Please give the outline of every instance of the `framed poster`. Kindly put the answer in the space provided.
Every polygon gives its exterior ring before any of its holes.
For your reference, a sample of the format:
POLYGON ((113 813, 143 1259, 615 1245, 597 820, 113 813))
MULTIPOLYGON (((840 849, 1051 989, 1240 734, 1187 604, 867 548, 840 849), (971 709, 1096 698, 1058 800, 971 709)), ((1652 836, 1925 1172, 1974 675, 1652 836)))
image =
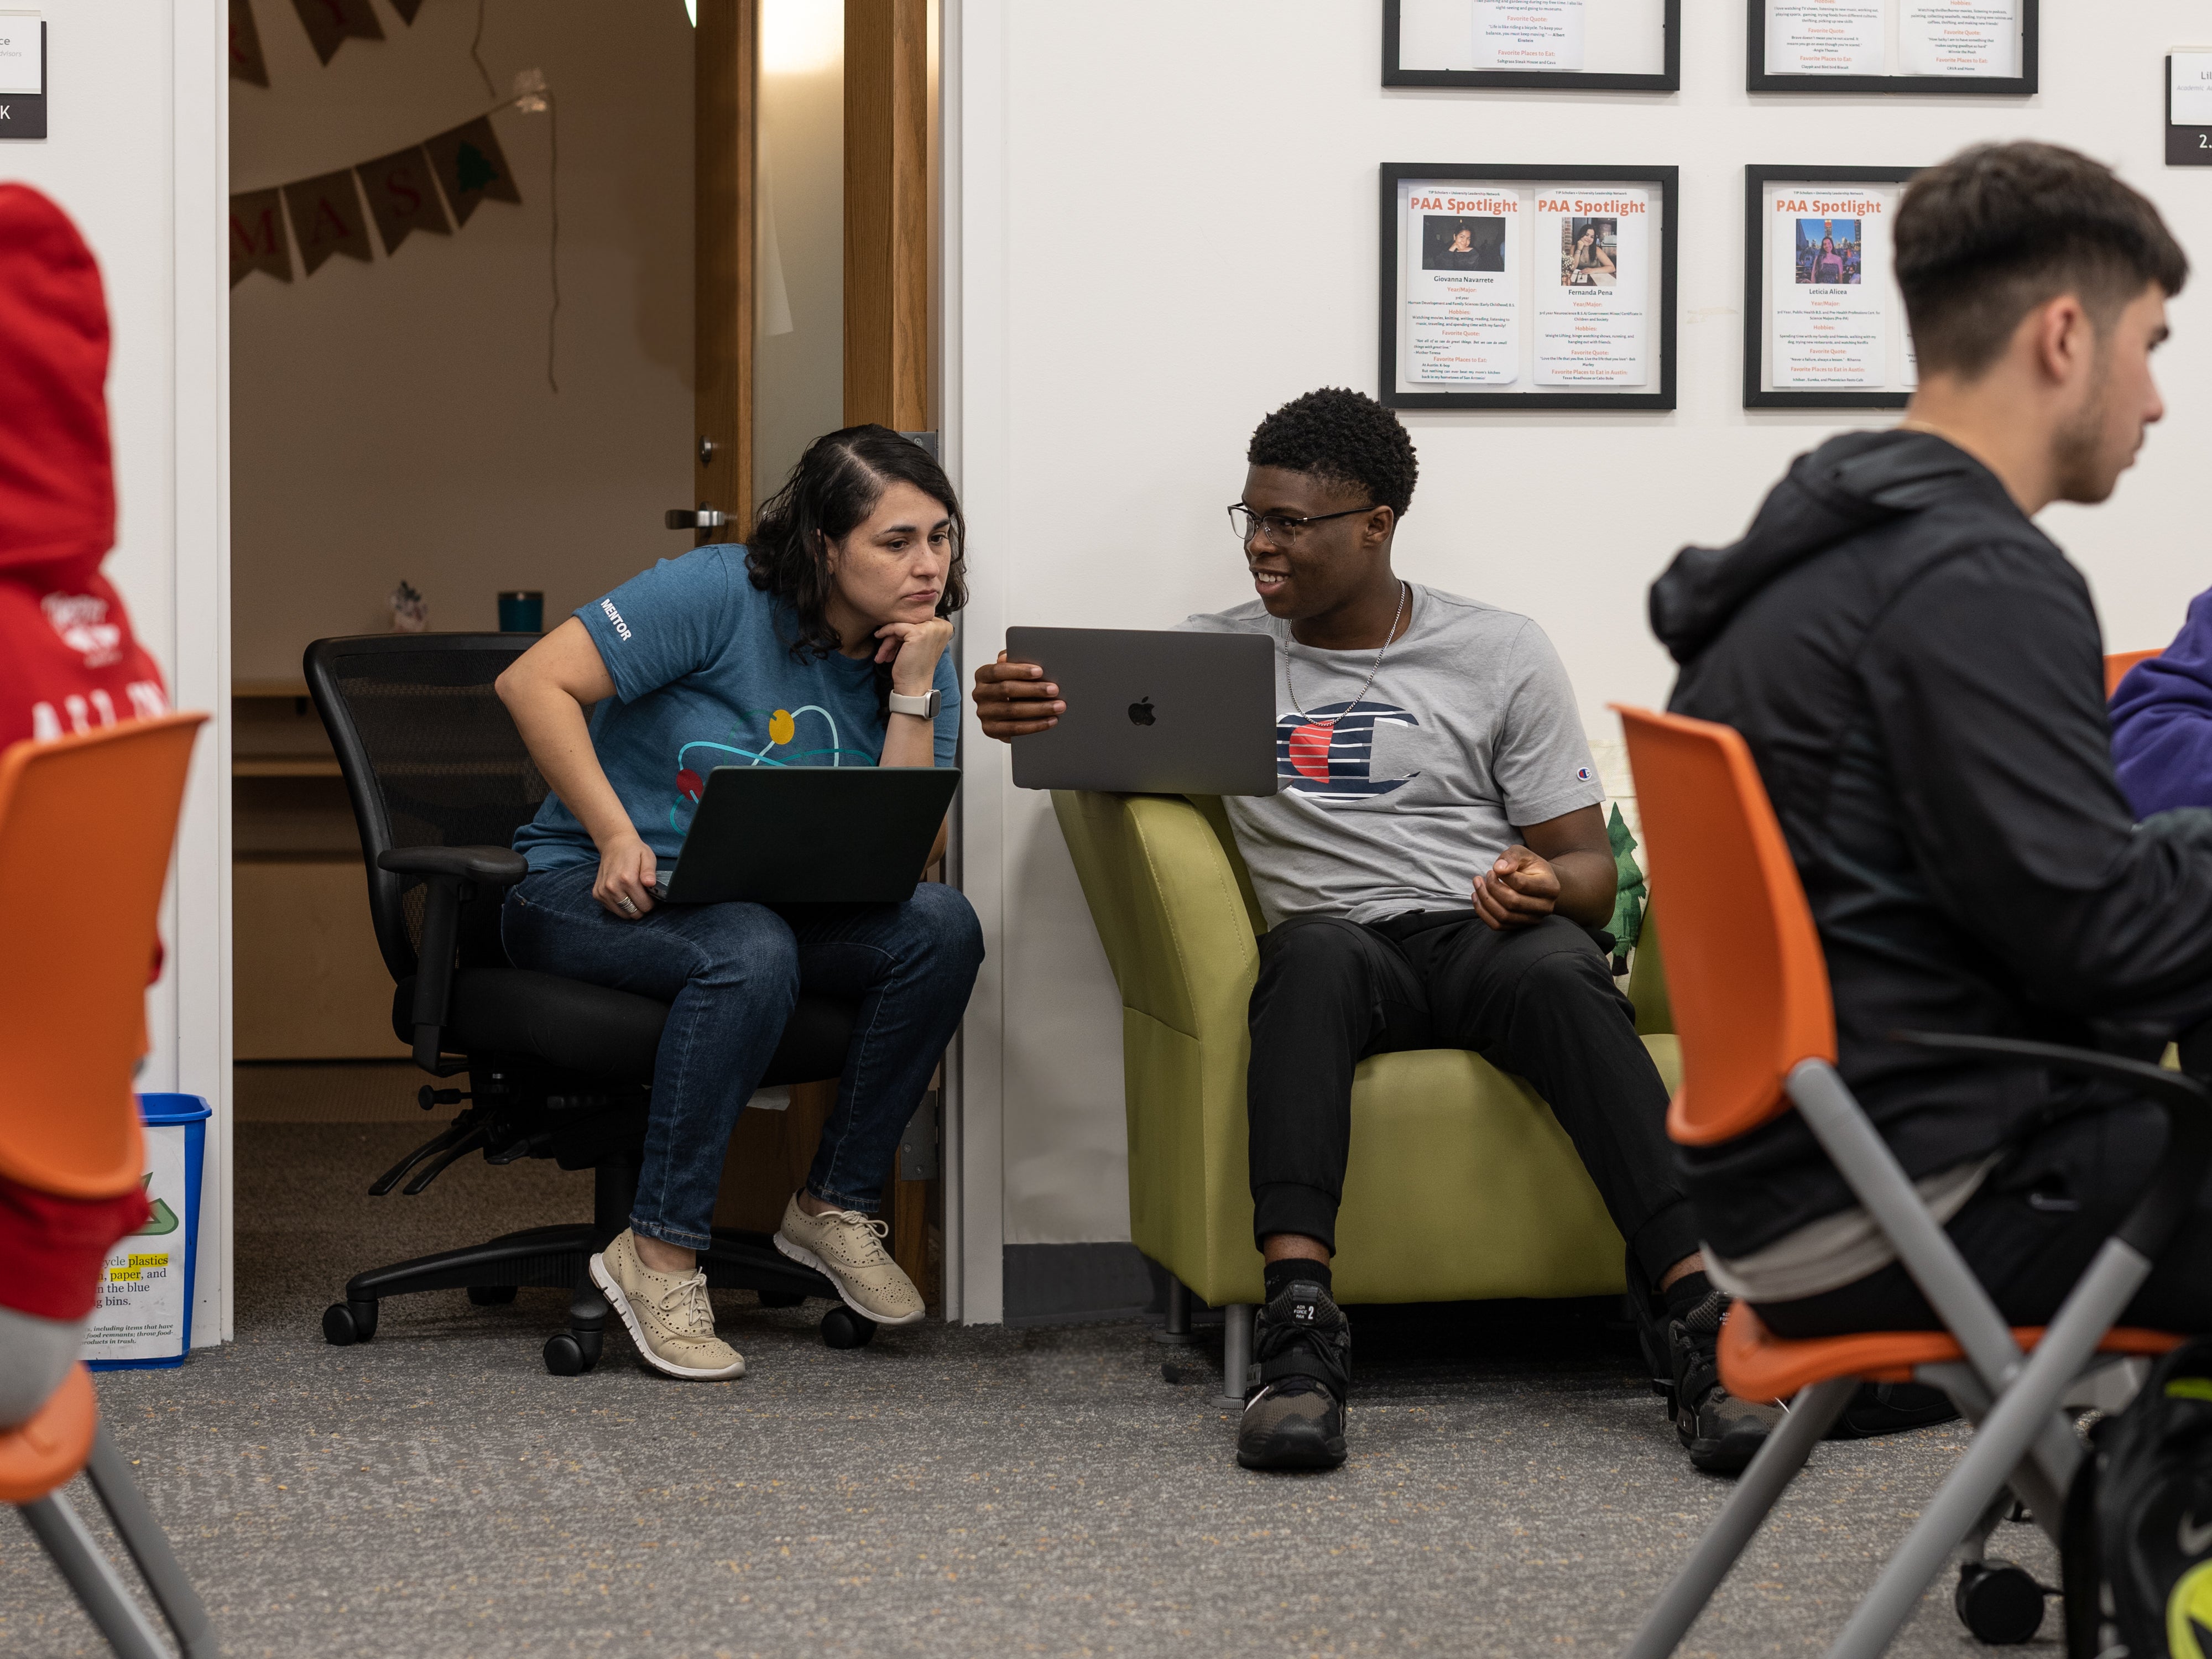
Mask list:
POLYGON ((1891 230, 1905 184, 1918 169, 1753 167, 1746 167, 1744 407, 1903 409, 1917 383, 1917 364, 1895 277, 1891 230))
POLYGON ((1869 93, 1942 93, 2016 96, 2035 94, 2039 77, 2039 0, 1748 0, 1747 89, 1753 92, 1869 93))
POLYGON ((1386 163, 1381 168, 1379 401, 1396 409, 1547 409, 1672 410, 1675 405, 1677 168, 1671 167, 1593 168, 1386 163))
POLYGON ((1382 81, 1385 86, 1446 88, 1678 91, 1680 79, 1680 0, 1384 0, 1382 81))

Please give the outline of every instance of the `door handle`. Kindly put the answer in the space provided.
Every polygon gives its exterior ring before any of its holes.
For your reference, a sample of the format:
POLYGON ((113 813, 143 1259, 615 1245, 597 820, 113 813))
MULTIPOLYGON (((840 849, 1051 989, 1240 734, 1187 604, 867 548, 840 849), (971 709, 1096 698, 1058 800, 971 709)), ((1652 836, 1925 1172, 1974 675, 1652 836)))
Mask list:
POLYGON ((702 502, 697 509, 669 509, 664 514, 665 527, 672 530, 688 529, 708 529, 723 527, 730 522, 729 515, 702 502))

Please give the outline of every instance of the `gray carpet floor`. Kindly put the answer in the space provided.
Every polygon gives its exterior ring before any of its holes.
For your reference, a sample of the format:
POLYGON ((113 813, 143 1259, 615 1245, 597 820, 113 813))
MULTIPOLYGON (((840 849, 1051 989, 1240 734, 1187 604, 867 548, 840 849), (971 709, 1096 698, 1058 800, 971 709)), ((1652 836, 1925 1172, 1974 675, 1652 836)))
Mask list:
MULTIPOLYGON (((742 1292, 717 1299, 750 1374, 730 1384, 677 1385, 641 1370, 618 1334, 599 1370, 577 1380, 547 1376, 537 1350, 562 1319, 559 1295, 525 1291, 512 1307, 476 1310, 458 1292, 387 1302, 374 1342, 340 1351, 321 1343, 319 1311, 358 1267, 584 1211, 587 1179, 535 1165, 459 1164, 422 1199, 369 1200, 361 1190, 421 1126, 256 1123, 240 1129, 239 1340, 176 1370, 112 1374, 100 1382, 105 1411, 234 1656, 649 1656, 1612 1654, 1727 1490, 1692 1473, 1614 1334, 1591 1318, 1492 1309, 1357 1316, 1361 1364, 1351 1464, 1328 1476, 1266 1477, 1238 1470, 1212 1387, 1163 1382, 1162 1349, 1139 1324, 1018 1331, 921 1327, 842 1353, 820 1346, 810 1309, 765 1311, 742 1292)), ((1696 1654, 1818 1653, 1959 1452, 1954 1429, 1821 1449, 1808 1475, 1684 1649, 1696 1654)), ((106 1652, 17 1519, 0 1519, 0 1653, 31 1659, 106 1652)), ((1948 1580, 1930 1594, 1896 1651, 1964 1657, 1975 1649, 1950 1612, 1948 1580)), ((2047 1580, 2056 1566, 2033 1528, 2005 1528, 1999 1545, 2047 1580)), ((2033 1651, 2058 1649, 2056 1608, 2033 1651)))

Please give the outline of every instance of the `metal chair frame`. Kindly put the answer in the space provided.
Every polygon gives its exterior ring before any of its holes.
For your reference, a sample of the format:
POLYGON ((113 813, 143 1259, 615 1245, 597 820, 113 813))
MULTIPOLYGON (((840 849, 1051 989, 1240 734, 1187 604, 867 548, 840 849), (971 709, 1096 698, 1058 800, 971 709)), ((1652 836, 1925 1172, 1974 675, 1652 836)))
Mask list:
POLYGON ((1794 1040, 1814 1048, 1825 1023, 1826 1045, 1788 1060, 1779 1097, 1761 1100, 1754 1077, 1761 1041, 1791 1041, 1790 1010, 1709 1074, 1739 1099, 1691 1114, 1687 1099, 1699 1086, 1693 1022, 1682 1018, 1700 915, 1682 896, 1700 878, 1669 872, 1669 829, 1648 775, 1639 778, 1647 848, 1663 908, 1678 1024, 1684 1033, 1686 1084, 1669 1119, 1677 1139, 1716 1143, 1793 1107, 1881 1229, 1956 1346, 1934 1358, 1926 1332, 1792 1344, 1765 1336, 1748 1307, 1734 1307, 1721 1340, 1722 1380, 1738 1393, 1745 1367, 1761 1358, 1796 1356, 1808 1381, 1626 1650, 1627 1659, 1663 1659, 1673 1652, 1863 1380, 1915 1379, 1944 1389, 1977 1428, 1971 1443, 1828 1649, 1829 1659, 1872 1659, 1885 1650, 1954 1549, 1973 1562, 2016 1493, 2054 1542, 2082 1447, 2063 1408, 2072 1402, 2124 1405, 2141 1369, 2126 1358, 2174 1346, 2179 1338, 2112 1328, 2187 1214, 2212 1163, 2212 1096, 2195 1079, 2147 1063, 2058 1045, 1959 1034, 1898 1033, 1899 1039, 1968 1060, 2029 1066, 2112 1082, 2159 1105, 2170 1125, 2166 1152, 2155 1181, 2099 1251, 2043 1332, 2012 1330, 1835 1068, 1825 968, 1796 941, 1814 938, 1803 891, 1742 737, 1729 727, 1621 708, 1633 761, 1660 762, 1668 739, 1698 741, 1725 757, 1733 799, 1703 809, 1732 814, 1771 915, 1773 957, 1801 975, 1783 998, 1817 991, 1821 1005, 1794 1040))

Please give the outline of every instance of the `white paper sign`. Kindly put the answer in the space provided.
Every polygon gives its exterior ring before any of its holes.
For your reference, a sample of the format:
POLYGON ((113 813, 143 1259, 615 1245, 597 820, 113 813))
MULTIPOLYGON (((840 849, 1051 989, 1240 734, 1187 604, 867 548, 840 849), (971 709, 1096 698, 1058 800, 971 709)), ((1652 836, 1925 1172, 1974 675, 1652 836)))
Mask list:
POLYGON ((1768 0, 1765 24, 1767 73, 1778 75, 1881 75, 1884 71, 1885 24, 1881 0, 1768 0))
POLYGON ((1520 341, 1521 201, 1513 191, 1415 184, 1408 188, 1404 215, 1406 378, 1411 382, 1446 385, 1509 385, 1519 379, 1520 341))
POLYGON ((2171 124, 2178 126, 2212 126, 2212 52, 2177 53, 2171 55, 2171 124))
POLYGON ((1904 0, 1900 19, 1900 43, 1905 75, 2008 78, 2019 76, 2020 21, 2016 0, 1904 0))
POLYGON ((1577 72, 1583 70, 1584 52, 1584 0, 1474 0, 1474 61, 1478 68, 1577 72))
POLYGON ((1890 270, 1887 203, 1875 194, 1848 188, 1792 186, 1783 189, 1770 203, 1770 278, 1771 289, 1771 380, 1777 389, 1834 387, 1876 388, 1888 385, 1890 270))
POLYGON ((1652 282, 1650 192, 1631 188, 1605 188, 1587 191, 1539 187, 1530 228, 1534 301, 1534 381, 1540 387, 1637 386, 1645 384, 1649 374, 1648 326, 1652 282))
POLYGON ((183 1220, 187 1206, 185 1160, 186 1134, 183 1128, 148 1127, 144 1134, 149 1174, 145 1189, 155 1214, 139 1231, 118 1242, 105 1259, 99 1296, 82 1346, 82 1357, 88 1361, 174 1358, 183 1353, 186 1230, 183 1220))
POLYGON ((36 15, 0 14, 0 95, 41 94, 45 90, 43 81, 42 22, 36 15))

